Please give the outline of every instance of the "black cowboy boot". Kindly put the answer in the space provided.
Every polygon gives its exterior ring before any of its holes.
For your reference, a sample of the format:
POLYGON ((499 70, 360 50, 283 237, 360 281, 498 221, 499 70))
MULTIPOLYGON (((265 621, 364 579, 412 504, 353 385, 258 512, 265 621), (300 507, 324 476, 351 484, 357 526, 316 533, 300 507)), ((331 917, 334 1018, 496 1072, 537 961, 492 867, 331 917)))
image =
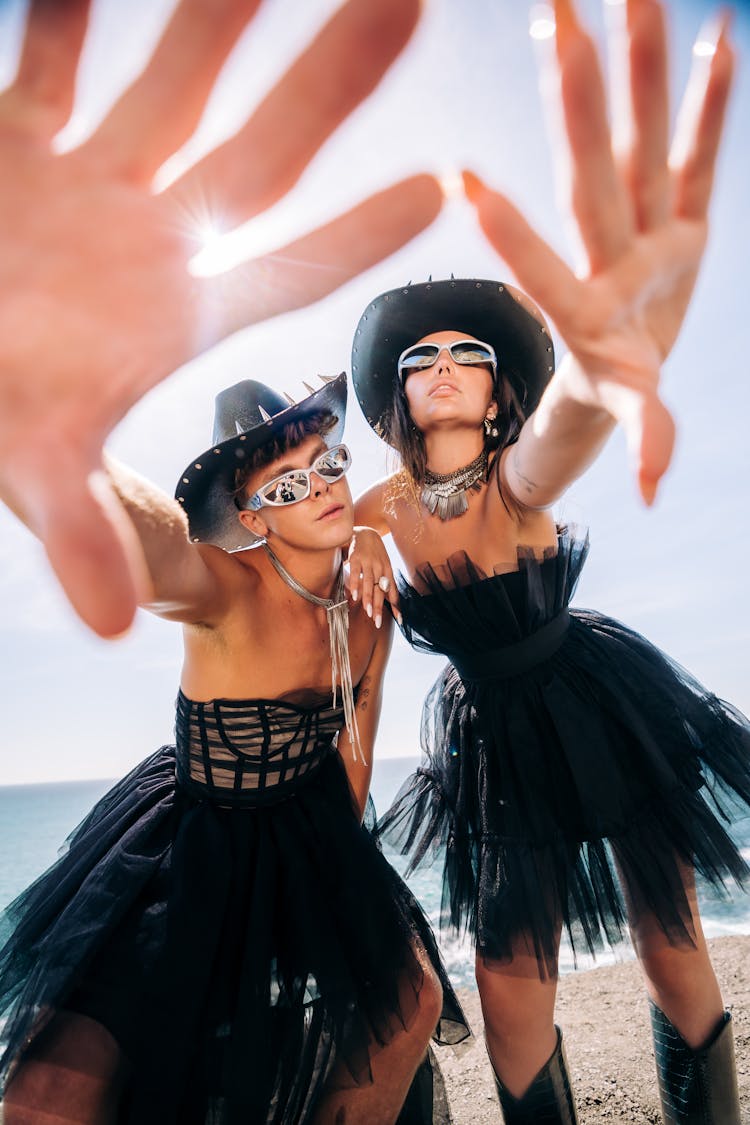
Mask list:
POLYGON ((577 1125, 577 1116, 568 1075, 560 1028, 556 1026, 557 1036, 557 1045, 551 1057, 538 1073, 527 1090, 521 1098, 515 1098, 506 1090, 492 1067, 505 1125, 577 1125))
POLYGON ((694 1051, 686 1044, 675 1027, 651 1000, 650 1007, 658 1083, 664 1125, 740 1125, 740 1113, 731 1018, 731 1013, 725 1012, 719 1024, 702 1048, 694 1051))

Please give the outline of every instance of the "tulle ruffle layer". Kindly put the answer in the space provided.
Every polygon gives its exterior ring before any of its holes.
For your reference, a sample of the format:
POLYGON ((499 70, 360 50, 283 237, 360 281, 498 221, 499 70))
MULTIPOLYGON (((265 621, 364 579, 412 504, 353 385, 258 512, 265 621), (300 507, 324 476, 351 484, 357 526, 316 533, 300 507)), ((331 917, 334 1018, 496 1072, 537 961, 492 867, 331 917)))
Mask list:
MULTIPOLYGON (((506 961, 521 950, 535 954, 542 972, 555 971, 558 927, 564 926, 575 950, 592 952, 624 935, 626 897, 636 913, 653 912, 673 942, 691 940, 690 911, 683 887, 684 865, 693 865, 711 884, 723 889, 728 880, 744 881, 749 871, 730 835, 730 824, 750 806, 750 726, 744 716, 714 696, 645 639, 618 622, 591 611, 572 610, 561 640, 530 669, 479 679, 462 679, 451 664, 444 670, 424 703, 422 731, 424 762, 404 786, 380 825, 389 843, 411 857, 411 867, 444 853, 443 908, 454 927, 470 929, 483 956, 506 961)), ((416 647, 490 665, 497 649, 505 649, 500 666, 512 665, 512 645, 540 635, 550 622, 562 621, 587 551, 587 541, 562 531, 556 553, 537 560, 531 552, 519 552, 519 571, 484 578, 464 556, 451 559, 449 576, 422 573, 420 590, 402 585, 401 604, 407 636, 416 647)))
MULTIPOLYGON (((5 911, 3 936, 10 935, 0 953, 0 1009, 4 1014, 2 1071, 4 1075, 59 1012, 73 1011, 98 1022, 116 1042, 130 1073, 121 1120, 129 1125, 295 1123, 309 1120, 324 1084, 333 1075, 345 1085, 370 1081, 370 1053, 412 1019, 425 975, 414 950, 421 944, 442 976, 445 1006, 437 1038, 454 1043, 468 1034, 426 922, 411 894, 379 852, 370 833, 356 821, 342 764, 333 752, 292 798, 258 810, 223 808, 176 788, 174 747, 164 747, 109 791, 69 839, 66 854, 5 911)), ((419 1096, 408 1121, 424 1121, 419 1096)))

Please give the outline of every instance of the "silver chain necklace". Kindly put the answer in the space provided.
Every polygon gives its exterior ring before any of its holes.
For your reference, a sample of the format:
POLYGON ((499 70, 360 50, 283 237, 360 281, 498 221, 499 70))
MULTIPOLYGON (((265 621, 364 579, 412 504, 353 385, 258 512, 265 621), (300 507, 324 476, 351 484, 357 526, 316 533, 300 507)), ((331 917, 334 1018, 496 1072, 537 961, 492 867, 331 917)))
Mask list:
POLYGON ((468 500, 466 495, 469 490, 478 491, 486 474, 488 459, 487 449, 483 449, 475 460, 465 467, 448 474, 436 474, 427 469, 421 495, 421 500, 431 514, 435 515, 442 521, 454 519, 468 511, 468 500))
POLYGON ((323 598, 311 592, 289 573, 265 540, 263 546, 274 568, 286 585, 295 593, 314 605, 325 608, 329 630, 333 697, 333 708, 337 706, 337 682, 340 676, 342 700, 347 731, 351 740, 353 758, 356 763, 359 755, 363 763, 367 764, 361 746, 355 710, 348 643, 349 613, 345 588, 343 562, 340 567, 335 585, 333 598, 323 598))

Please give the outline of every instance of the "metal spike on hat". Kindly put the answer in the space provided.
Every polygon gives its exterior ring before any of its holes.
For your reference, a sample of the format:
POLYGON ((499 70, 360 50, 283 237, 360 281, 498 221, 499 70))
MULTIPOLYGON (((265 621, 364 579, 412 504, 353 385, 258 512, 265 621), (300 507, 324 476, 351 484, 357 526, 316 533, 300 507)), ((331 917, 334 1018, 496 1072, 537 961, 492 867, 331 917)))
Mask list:
POLYGON ((296 405, 296 400, 290 395, 285 391, 281 393, 291 407, 296 405))
POLYGON ((303 382, 302 380, 304 386, 308 392, 308 394, 312 394, 315 393, 315 388, 310 385, 310 384, 303 380, 303 382))
POLYGON ((238 435, 242 435, 245 431, 244 429, 236 419, 235 421, 235 426, 237 434, 238 435))
POLYGON ((323 384, 327 384, 336 380, 340 376, 331 376, 320 374, 317 376, 323 384))
POLYGON ((271 421, 272 416, 266 411, 262 405, 258 404, 258 409, 262 419, 265 422, 271 421))

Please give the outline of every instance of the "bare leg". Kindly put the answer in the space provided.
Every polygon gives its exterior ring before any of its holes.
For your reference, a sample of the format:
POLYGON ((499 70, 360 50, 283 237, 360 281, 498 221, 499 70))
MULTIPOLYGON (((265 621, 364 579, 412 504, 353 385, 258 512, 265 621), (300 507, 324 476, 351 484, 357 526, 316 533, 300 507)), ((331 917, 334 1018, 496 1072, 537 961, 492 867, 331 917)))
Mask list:
POLYGON ((511 962, 503 963, 485 960, 477 953, 475 970, 482 1008, 488 1052, 497 1076, 513 1097, 521 1098, 556 1048, 557 1036, 553 1020, 557 986, 557 975, 540 979, 537 957, 520 938, 511 962))
POLYGON ((625 895, 632 939, 644 975, 647 991, 654 1002, 677 1029, 689 1047, 695 1050, 702 1047, 717 1027, 724 1010, 721 993, 710 961, 696 900, 694 873, 687 865, 679 864, 691 920, 689 924, 694 943, 672 944, 652 913, 638 907, 629 888, 626 874, 621 868, 621 879, 625 895))
MULTIPOLYGON (((346 1084, 341 1072, 335 1067, 328 1084, 329 1093, 324 1093, 314 1119, 316 1125, 394 1125, 407 1094, 412 1080, 424 1056, 440 1016, 442 1007, 442 990, 438 977, 423 954, 419 959, 425 976, 419 993, 417 1008, 406 1029, 399 1024, 387 1046, 374 1050, 371 1057, 372 1083, 354 1087, 346 1084)), ((413 1007, 412 984, 406 980, 402 986, 405 1010, 413 1007)))
POLYGON ((4 1125, 115 1125, 118 1105, 126 1070, 122 1055, 110 1034, 97 1021, 73 1012, 60 1012, 40 1034, 18 1066, 7 1089, 3 1103, 4 1125))

